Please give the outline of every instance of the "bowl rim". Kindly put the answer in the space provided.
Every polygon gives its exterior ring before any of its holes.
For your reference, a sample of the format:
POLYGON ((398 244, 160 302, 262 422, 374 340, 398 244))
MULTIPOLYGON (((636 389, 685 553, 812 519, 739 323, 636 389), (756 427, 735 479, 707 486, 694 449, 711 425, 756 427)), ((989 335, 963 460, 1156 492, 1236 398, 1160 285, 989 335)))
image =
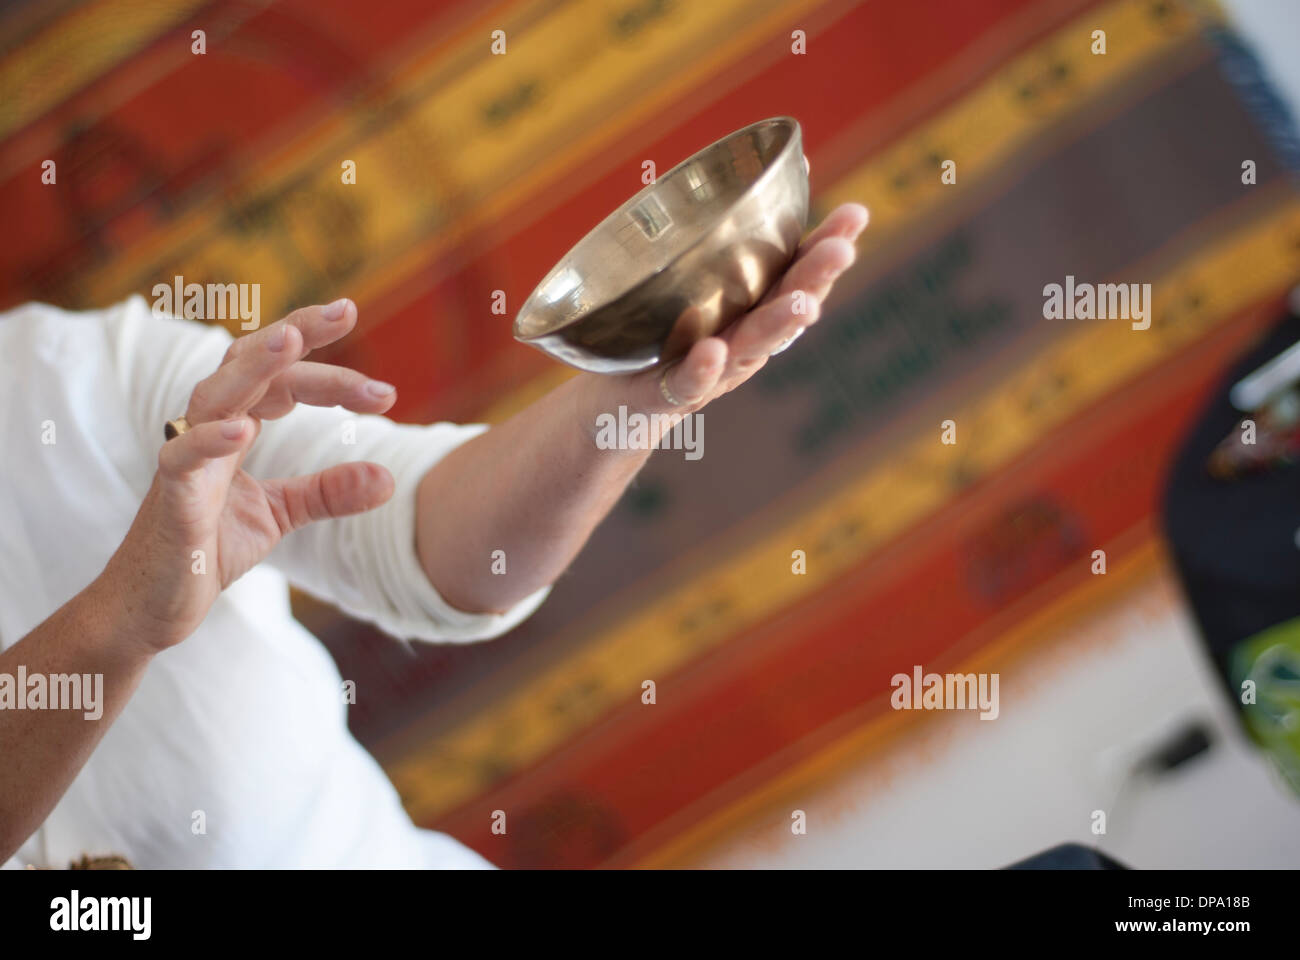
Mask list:
POLYGON ((802 151, 802 129, 798 120, 788 115, 779 115, 750 123, 734 130, 692 153, 623 202, 591 228, 565 252, 538 282, 516 314, 513 326, 513 336, 518 342, 531 343, 549 337, 581 321, 596 311, 617 303, 647 285, 671 266, 685 257, 715 234, 722 222, 739 206, 750 199, 775 173, 796 146, 802 151), (520 321, 540 291, 562 268, 575 250, 606 223, 650 194, 661 180, 667 179, 703 154, 729 140, 768 125, 789 126, 790 135, 776 156, 765 168, 718 217, 719 222, 701 234, 668 262, 617 295, 601 303, 589 311, 539 332, 525 335, 520 332, 520 321))

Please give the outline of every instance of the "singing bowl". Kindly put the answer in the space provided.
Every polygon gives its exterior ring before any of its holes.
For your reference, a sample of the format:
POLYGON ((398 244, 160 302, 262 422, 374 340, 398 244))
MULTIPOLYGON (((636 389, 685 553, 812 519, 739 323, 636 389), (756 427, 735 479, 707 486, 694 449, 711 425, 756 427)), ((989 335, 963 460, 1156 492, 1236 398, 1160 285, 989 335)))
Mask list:
POLYGON ((667 363, 686 353, 697 340, 713 335, 753 306, 788 266, 806 229, 809 209, 809 188, 799 123, 782 116, 749 125, 699 151, 629 199, 576 244, 542 280, 523 305, 514 322, 514 338, 579 369, 603 373, 631 373, 667 363))

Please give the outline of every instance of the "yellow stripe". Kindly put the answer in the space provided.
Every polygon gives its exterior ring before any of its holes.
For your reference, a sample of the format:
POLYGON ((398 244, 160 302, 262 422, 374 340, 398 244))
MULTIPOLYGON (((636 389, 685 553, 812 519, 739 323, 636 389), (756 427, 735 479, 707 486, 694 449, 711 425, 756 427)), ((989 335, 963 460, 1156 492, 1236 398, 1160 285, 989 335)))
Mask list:
POLYGON ((413 816, 425 822, 491 786, 502 773, 529 764, 638 691, 643 679, 663 676, 829 582, 958 493, 973 478, 990 475, 1097 398, 1143 372, 1249 304, 1277 290, 1297 275, 1293 238, 1300 234, 1300 201, 1290 199, 1267 216, 1224 236, 1167 274, 1153 279, 1153 327, 1134 331, 1126 321, 1098 321, 1050 345, 1042 356, 958 413, 958 445, 941 445, 938 427, 816 507, 778 527, 724 567, 668 591, 654 603, 531 680, 490 712, 471 718, 423 752, 390 765, 389 770, 413 816), (791 551, 808 551, 807 574, 790 574, 791 551), (1043 402, 1045 385, 1050 385, 1050 402, 1043 402))
MULTIPOLYGON (((769 37, 774 25, 816 5, 814 0, 716 0, 710 3, 626 3, 613 8, 601 0, 578 0, 532 22, 526 10, 503 18, 508 54, 491 56, 488 35, 477 30, 463 37, 449 56, 408 71, 396 84, 403 91, 427 90, 400 119, 375 132, 372 107, 362 107, 336 124, 314 144, 298 143, 289 163, 267 164, 238 194, 274 196, 286 183, 295 185, 260 212, 255 230, 231 230, 226 205, 213 202, 145 241, 87 281, 86 298, 96 303, 113 300, 137 283, 164 282, 176 273, 199 282, 250 277, 261 283, 263 312, 272 318, 292 307, 305 277, 334 274, 333 261, 351 256, 362 264, 347 292, 357 297, 387 289, 426 266, 438 252, 452 247, 471 226, 497 218, 565 169, 577 178, 586 160, 664 104, 677 99, 769 37), (345 159, 356 163, 356 184, 343 185, 340 166, 345 159), (447 59, 465 67, 450 77, 438 76, 447 59)), ((638 185, 639 164, 629 166, 629 193, 638 185)), ((659 164, 682 159, 657 157, 659 164)))
POLYGON ((1007 63, 971 95, 934 117, 916 134, 885 150, 855 175, 842 180, 821 200, 828 208, 845 201, 863 202, 872 210, 873 243, 880 240, 879 233, 906 219, 917 219, 954 198, 955 191, 987 177, 1020 152, 1041 130, 1125 80, 1132 71, 1181 43, 1208 21, 1222 16, 1215 6, 1206 6, 1199 17, 1178 4, 1157 5, 1143 0, 1119 0, 1085 14, 1033 49, 1007 63), (1092 54, 1093 30, 1106 31, 1107 53, 1092 54), (943 162, 950 160, 955 163, 955 184, 942 182, 943 162))
MULTIPOLYGON (((821 790, 851 767, 858 766, 907 721, 928 720, 889 710, 831 744, 784 775, 760 785, 729 806, 677 833, 669 822, 655 832, 672 839, 656 847, 653 837, 640 838, 637 845, 651 851, 635 859, 635 867, 655 869, 682 867, 700 859, 708 849, 720 847, 742 827, 796 795, 806 798, 810 792, 821 790)), ((1160 568, 1164 555, 1158 541, 1148 537, 1103 577, 1091 578, 1034 616, 1025 619, 958 668, 962 672, 1005 671, 1014 658, 1021 656, 1044 637, 1060 633, 1063 628, 1090 614, 1118 594, 1131 592, 1138 583, 1145 582, 1160 568)))
MULTIPOLYGON (((1014 59, 974 91, 814 199, 819 209, 826 212, 843 202, 862 202, 872 211, 868 239, 874 249, 887 245, 890 231, 923 218, 978 183, 1018 153, 1034 137, 1107 89, 1121 85, 1134 69, 1170 51, 1195 33, 1199 25, 1221 16, 1217 6, 1205 5, 1199 18, 1172 4, 1160 15, 1152 4, 1138 0, 1120 0, 1087 13, 1026 53, 1014 59), (1093 29, 1105 29, 1111 41, 1106 55, 1090 53, 1093 29), (943 160, 956 163, 956 184, 945 185, 940 180, 943 160)), ((506 419, 572 372, 551 372, 492 403, 479 419, 491 424, 506 419)))
POLYGON ((41 31, 32 41, 22 44, 0 63, 0 139, 44 113, 121 61, 132 55, 159 35, 183 21, 206 0, 104 0, 72 11, 41 31))

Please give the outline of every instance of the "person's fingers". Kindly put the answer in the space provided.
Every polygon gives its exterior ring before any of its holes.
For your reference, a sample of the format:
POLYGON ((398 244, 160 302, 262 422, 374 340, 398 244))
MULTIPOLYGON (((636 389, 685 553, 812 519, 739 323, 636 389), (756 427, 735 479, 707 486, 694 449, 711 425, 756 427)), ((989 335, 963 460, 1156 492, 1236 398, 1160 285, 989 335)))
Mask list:
POLYGON ((856 251, 852 241, 842 237, 829 237, 820 241, 792 263, 770 294, 765 298, 764 303, 769 303, 795 290, 809 291, 820 299, 825 299, 836 280, 856 259, 856 251))
POLYGON ((869 211, 864 205, 856 203, 845 203, 835 208, 808 236, 804 238, 796 252, 796 259, 825 239, 837 237, 855 241, 869 223, 869 211))
POLYGON ((639 375, 640 409, 684 413, 708 400, 721 385, 725 390, 751 375, 772 354, 780 351, 820 317, 820 304, 840 274, 852 264, 856 254, 852 243, 869 222, 868 210, 860 204, 850 203, 838 207, 804 240, 790 266, 757 307, 720 335, 706 338, 696 342, 684 358, 666 369, 639 375))
POLYGON ((314 349, 341 338, 355 326, 357 318, 356 306, 346 298, 327 305, 302 308, 263 329, 240 338, 232 344, 218 370, 197 386, 186 414, 191 423, 232 417, 246 412, 260 401, 273 380, 295 362, 302 359, 314 349))
POLYGON ((760 302, 765 304, 794 289, 810 289, 823 298, 837 275, 831 276, 823 289, 812 275, 815 267, 823 266, 824 262, 816 258, 826 256, 825 241, 834 240, 847 242, 847 248, 840 246, 838 256, 843 257, 847 251, 848 259, 840 271, 852 263, 856 254, 853 244, 867 224, 870 217, 866 207, 855 203, 845 203, 833 210, 801 243, 781 278, 774 283, 760 302), (810 263, 810 255, 816 255, 810 263))
POLYGON ((179 478, 202 468, 210 461, 238 454, 250 443, 257 433, 252 422, 245 418, 204 422, 193 427, 185 433, 171 439, 164 443, 159 452, 159 469, 167 478, 179 478))
POLYGON ((747 370, 767 358, 790 341, 820 317, 820 300, 812 292, 797 290, 750 312, 728 331, 728 373, 747 370))
POLYGON ((679 412, 707 398, 718 381, 726 365, 728 351, 725 341, 718 337, 709 337, 695 343, 685 357, 665 370, 655 370, 646 375, 642 408, 653 411, 679 412), (666 397, 661 385, 668 391, 666 397))
POLYGON ((263 419, 275 419, 285 416, 299 403, 317 406, 341 406, 353 412, 378 414, 387 411, 396 400, 396 388, 389 384, 369 378, 357 371, 335 365, 303 361, 293 365, 270 384, 261 399, 249 411, 250 415, 263 419))
POLYGON ((378 463, 353 462, 336 465, 311 475, 266 481, 263 485, 282 532, 286 534, 315 521, 361 513, 382 505, 390 499, 394 491, 394 480, 391 473, 378 463))
POLYGON ((244 335, 232 344, 227 354, 227 362, 245 354, 263 350, 267 341, 279 336, 279 331, 288 325, 296 328, 301 337, 302 345, 299 360, 313 350, 340 339, 355 327, 357 320, 356 306, 349 299, 344 298, 327 305, 315 305, 297 309, 282 319, 258 331, 244 335))
POLYGON ((262 398, 271 382, 299 359, 302 348, 302 335, 295 326, 279 326, 274 335, 261 340, 259 348, 245 351, 226 362, 196 386, 191 396, 186 417, 192 425, 208 421, 227 419, 244 414, 262 398))

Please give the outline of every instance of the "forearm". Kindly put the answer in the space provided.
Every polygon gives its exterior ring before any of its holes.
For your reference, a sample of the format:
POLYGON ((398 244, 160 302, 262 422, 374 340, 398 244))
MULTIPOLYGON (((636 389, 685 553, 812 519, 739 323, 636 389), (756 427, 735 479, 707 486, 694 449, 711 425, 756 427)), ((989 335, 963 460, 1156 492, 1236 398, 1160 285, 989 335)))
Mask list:
POLYGON ((648 450, 601 450, 594 441, 594 420, 590 407, 591 384, 587 375, 573 378, 521 412, 454 450, 428 472, 419 486, 417 513, 417 547, 425 572, 448 603, 467 612, 502 612, 559 577, 650 455, 648 450), (503 550, 505 574, 493 573, 493 554, 503 550))
POLYGON ((133 693, 151 657, 146 645, 128 632, 127 615, 119 592, 103 575, 0 656, 0 674, 12 679, 14 695, 30 707, 29 691, 17 687, 19 672, 46 685, 45 709, 14 709, 17 701, 1 700, 5 708, 0 710, 0 863, 10 858, 48 816, 133 693), (81 709, 51 709, 50 679, 56 675, 90 676, 90 690, 82 689, 81 709), (95 682, 102 675, 102 688, 95 682))

